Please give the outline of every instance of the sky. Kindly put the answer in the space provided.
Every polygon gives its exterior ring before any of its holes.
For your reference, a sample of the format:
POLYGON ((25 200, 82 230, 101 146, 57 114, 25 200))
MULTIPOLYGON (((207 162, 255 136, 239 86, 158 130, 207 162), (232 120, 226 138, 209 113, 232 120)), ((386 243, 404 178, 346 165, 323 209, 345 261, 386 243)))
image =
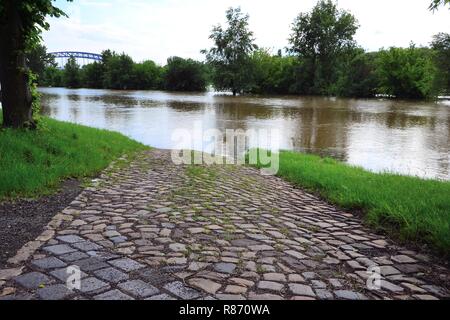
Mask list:
MULTIPOLYGON (((225 23, 225 12, 227 8, 239 6, 250 15, 249 26, 253 33, 259 46, 275 51, 287 47, 292 22, 299 13, 310 11, 318 0, 138 0, 75 0, 71 2, 57 0, 55 4, 68 14, 69 18, 49 18, 51 29, 42 34, 49 52, 60 51, 81 51, 99 53, 103 50, 108 49, 127 53, 137 62, 149 59, 163 65, 169 56, 175 56, 204 60, 200 50, 210 48, 212 44, 208 37, 213 26, 225 23)), ((358 20, 360 27, 356 35, 356 39, 359 45, 370 51, 392 46, 408 46, 411 41, 419 45, 428 45, 433 35, 439 32, 450 32, 450 9, 442 7, 439 11, 433 13, 428 10, 429 0, 338 0, 338 6, 354 14, 358 20)))

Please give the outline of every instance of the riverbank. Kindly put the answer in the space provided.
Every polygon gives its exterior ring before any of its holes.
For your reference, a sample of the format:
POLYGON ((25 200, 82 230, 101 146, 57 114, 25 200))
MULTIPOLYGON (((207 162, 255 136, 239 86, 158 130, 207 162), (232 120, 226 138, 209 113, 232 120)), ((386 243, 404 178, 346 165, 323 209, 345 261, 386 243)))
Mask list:
POLYGON ((69 205, 81 191, 84 178, 95 176, 115 159, 125 154, 131 155, 135 151, 144 149, 144 146, 118 133, 81 126, 58 121, 47 118, 42 118, 42 128, 36 131, 0 129, 0 267, 26 243, 36 238, 42 231, 45 225, 59 212, 69 205))
POLYGON ((287 151, 282 151, 280 155, 280 168, 278 172, 278 176, 304 189, 318 194, 327 201, 344 209, 362 213, 364 217, 365 222, 376 230, 381 231, 402 242, 420 246, 426 244, 433 250, 448 257, 450 253, 450 182, 431 180, 424 180, 418 178, 385 173, 376 174, 357 167, 351 166, 329 158, 323 158, 316 156, 287 151))
MULTIPOLYGON (((131 154, 135 151, 146 149, 143 145, 126 137, 120 133, 97 129, 55 120, 43 116, 41 128, 37 131, 0 129, 0 200, 29 197, 36 197, 49 194, 55 191, 62 181, 71 178, 81 178, 95 176, 115 159, 126 154, 131 154)), ((3 119, 0 114, 0 125, 3 119)))

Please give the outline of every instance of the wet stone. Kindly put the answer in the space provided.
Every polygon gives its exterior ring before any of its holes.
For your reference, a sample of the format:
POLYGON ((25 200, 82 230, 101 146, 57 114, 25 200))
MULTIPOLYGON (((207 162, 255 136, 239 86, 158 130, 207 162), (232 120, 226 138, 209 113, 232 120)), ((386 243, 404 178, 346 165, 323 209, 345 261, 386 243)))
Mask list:
POLYGON ((381 289, 390 291, 396 293, 398 293, 404 291, 404 288, 403 288, 385 280, 381 280, 381 289))
POLYGON ((101 279, 111 283, 118 283, 125 280, 128 280, 129 276, 126 274, 114 268, 110 267, 104 269, 98 270, 94 272, 95 276, 96 276, 101 279))
POLYGON ((288 285, 290 290, 294 295, 305 296, 315 297, 315 295, 311 287, 301 284, 290 284, 288 285))
POLYGON ((260 281, 258 284, 258 289, 265 290, 276 291, 280 291, 283 289, 284 285, 276 282, 270 281, 260 281))
POLYGON ((231 274, 235 271, 236 267, 236 264, 230 263, 218 263, 214 265, 214 269, 218 272, 224 273, 231 274))
POLYGON ((88 256, 97 258, 97 259, 105 261, 113 259, 117 259, 119 257, 118 255, 107 252, 101 251, 89 251, 87 252, 88 256))
POLYGON ((106 263, 100 259, 94 257, 90 257, 92 258, 89 258, 73 262, 72 264, 78 266, 82 270, 87 272, 96 270, 104 268, 109 266, 106 263))
POLYGON ((254 240, 248 239, 235 239, 237 240, 232 240, 231 243, 233 246, 240 247, 247 247, 251 246, 260 245, 260 242, 254 240))
POLYGON ((400 271, 407 274, 410 274, 424 271, 424 266, 417 264, 399 264, 395 267, 400 271))
POLYGON ((82 278, 80 291, 84 293, 92 293, 100 291, 109 289, 110 285, 98 279, 93 277, 88 278, 83 279, 82 278))
POLYGON ((177 299, 167 294, 161 294, 157 295, 150 297, 144 300, 155 300, 160 301, 171 300, 175 300, 177 299))
POLYGON ((319 299, 324 300, 329 300, 333 299, 334 296, 333 295, 330 291, 323 289, 316 289, 316 294, 319 299))
POLYGON ((264 280, 271 281, 282 282, 286 282, 286 277, 284 274, 278 273, 267 273, 263 275, 264 280))
POLYGON ((335 294, 337 298, 341 299, 350 300, 363 300, 367 299, 364 295, 359 293, 347 290, 338 290, 333 292, 335 294))
POLYGON ((404 255, 399 255, 391 257, 392 261, 403 264, 406 263, 413 263, 417 262, 416 260, 408 256, 404 255))
POLYGON ((66 244, 59 244, 61 245, 56 245, 44 247, 43 250, 56 255, 61 255, 77 251, 77 250, 73 248, 66 244))
POLYGON ((119 290, 115 289, 114 290, 108 291, 104 293, 94 296, 94 299, 97 300, 120 301, 131 300, 134 300, 134 298, 130 297, 130 296, 123 293, 119 290))
POLYGON ((386 276, 398 274, 401 272, 395 268, 391 266, 381 266, 380 269, 381 274, 384 276, 386 276))
POLYGON ((78 236, 74 235, 64 235, 66 236, 61 236, 57 237, 57 239, 63 242, 71 244, 79 242, 81 242, 85 241, 84 239, 78 236))
POLYGON ((128 239, 127 237, 121 236, 116 236, 118 237, 113 237, 109 239, 113 242, 113 243, 118 244, 126 242, 128 239))
POLYGON ((21 285, 22 286, 28 289, 36 289, 42 285, 47 285, 52 283, 52 280, 47 276, 41 273, 37 272, 32 272, 21 275, 15 278, 15 281, 21 285))
POLYGON ((87 258, 89 257, 87 254, 82 252, 77 251, 75 252, 59 256, 60 259, 66 262, 71 262, 87 258))
POLYGON ((38 260, 34 260, 30 263, 34 266, 42 270, 54 269, 64 267, 66 266, 66 263, 54 257, 50 257, 41 259, 38 260))
POLYGON ((117 286, 126 292, 130 294, 139 298, 146 298, 159 293, 159 290, 155 287, 142 281, 143 280, 132 280, 120 284, 117 286))
POLYGON ((38 295, 40 299, 47 300, 60 300, 65 299, 75 294, 72 290, 68 289, 67 286, 60 284, 56 284, 58 285, 54 285, 38 289, 37 291, 37 295, 38 295))
POLYGON ((132 271, 138 270, 144 268, 145 266, 141 264, 134 260, 127 258, 124 258, 120 259, 114 260, 107 262, 114 266, 127 272, 132 271))
POLYGON ((186 245, 179 243, 174 243, 169 245, 169 249, 171 249, 173 251, 178 252, 182 252, 186 251, 186 245))
POLYGON ((317 278, 317 274, 313 272, 306 272, 302 273, 302 274, 305 279, 315 279, 317 278))
POLYGON ((81 242, 73 244, 71 245, 82 251, 93 251, 102 249, 103 247, 92 242, 88 241, 83 241, 85 242, 81 242))
POLYGON ((172 282, 165 285, 164 288, 165 289, 175 295, 184 300, 190 300, 198 298, 201 296, 200 292, 196 290, 186 286, 180 281, 174 281, 176 282, 172 282))

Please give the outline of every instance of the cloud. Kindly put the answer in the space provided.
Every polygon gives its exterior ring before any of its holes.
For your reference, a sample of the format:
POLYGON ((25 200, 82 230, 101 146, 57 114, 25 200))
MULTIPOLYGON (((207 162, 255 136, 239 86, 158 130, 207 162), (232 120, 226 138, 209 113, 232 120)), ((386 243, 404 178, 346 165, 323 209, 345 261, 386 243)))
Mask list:
MULTIPOLYGON (((317 0, 279 0, 275 1, 261 0, 126 0, 78 0, 74 2, 56 1, 57 5, 62 7, 69 14, 70 18, 50 19, 51 29, 43 35, 48 48, 53 51, 66 50, 77 50, 99 52, 108 48, 129 54, 136 60, 152 59, 162 64, 172 55, 202 59, 201 49, 208 48, 211 44, 208 38, 212 26, 224 21, 224 11, 231 6, 241 6, 244 12, 250 13, 250 27, 254 32, 258 45, 275 49, 286 47, 292 21, 298 13, 308 11, 314 6, 317 0)), ((380 0, 376 1, 364 0, 339 0, 339 6, 352 12, 358 19, 361 26, 356 36, 360 45, 369 50, 376 50, 381 47, 396 46, 406 46, 412 41, 424 46, 430 41, 433 34, 444 31, 450 32, 449 18, 450 14, 449 10, 442 9, 434 14, 427 10, 427 0, 380 0)))

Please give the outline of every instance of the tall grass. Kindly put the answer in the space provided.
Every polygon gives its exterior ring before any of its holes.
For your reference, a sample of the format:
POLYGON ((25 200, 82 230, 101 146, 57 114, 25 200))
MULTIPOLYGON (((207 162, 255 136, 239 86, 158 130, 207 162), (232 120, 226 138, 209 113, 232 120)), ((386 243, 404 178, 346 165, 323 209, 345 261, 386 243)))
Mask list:
POLYGON ((361 168, 348 165, 332 159, 292 152, 284 151, 280 153, 280 163, 279 176, 303 188, 317 193, 330 202, 346 209, 362 211, 366 222, 377 230, 381 230, 400 240, 420 244, 425 244, 445 255, 450 256, 450 182, 427 180, 411 177, 385 173, 374 173, 366 171, 361 168))
MULTIPOLYGON (((124 154, 129 154, 137 150, 144 149, 143 145, 118 133, 58 121, 47 118, 42 118, 42 128, 36 131, 5 129, 0 129, 0 199, 20 197, 33 197, 53 192, 58 186, 62 180, 69 178, 78 178, 95 175, 107 166, 114 159, 124 154)), ((0 124, 2 119, 0 114, 0 124)))

